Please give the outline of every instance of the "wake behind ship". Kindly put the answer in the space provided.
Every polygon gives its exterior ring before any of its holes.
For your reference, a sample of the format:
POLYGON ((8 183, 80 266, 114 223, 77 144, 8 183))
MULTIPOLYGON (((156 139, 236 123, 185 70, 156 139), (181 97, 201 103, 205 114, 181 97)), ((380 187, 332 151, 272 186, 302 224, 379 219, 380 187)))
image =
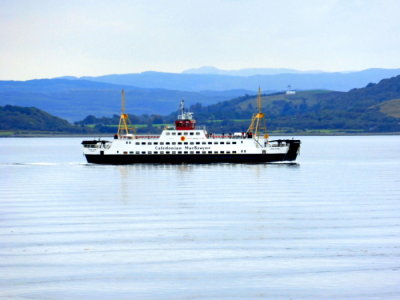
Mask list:
POLYGON ((253 115, 251 124, 246 132, 230 134, 216 134, 210 133, 203 127, 198 127, 192 113, 185 111, 183 99, 180 105, 180 112, 174 126, 166 126, 160 135, 137 135, 129 124, 128 116, 124 111, 124 92, 122 92, 122 112, 117 133, 112 141, 104 140, 86 140, 82 142, 85 157, 89 163, 106 164, 160 163, 165 164, 188 163, 258 163, 296 160, 300 149, 301 140, 288 139, 270 140, 266 132, 265 117, 261 110, 261 89, 257 96, 258 112, 253 115))

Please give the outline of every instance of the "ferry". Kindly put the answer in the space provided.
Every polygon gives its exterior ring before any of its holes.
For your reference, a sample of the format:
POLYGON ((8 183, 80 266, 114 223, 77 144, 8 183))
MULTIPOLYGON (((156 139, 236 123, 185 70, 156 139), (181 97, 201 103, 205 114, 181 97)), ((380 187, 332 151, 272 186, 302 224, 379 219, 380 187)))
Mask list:
POLYGON ((253 115, 251 123, 247 131, 228 134, 219 134, 209 133, 205 127, 197 126, 192 112, 185 111, 183 99, 180 104, 180 112, 173 126, 166 126, 160 135, 150 135, 136 134, 130 123, 124 107, 125 98, 122 90, 122 111, 117 133, 112 140, 86 140, 82 142, 84 155, 88 163, 103 164, 143 164, 147 163, 158 164, 178 164, 185 163, 189 164, 210 163, 249 163, 288 162, 295 161, 299 154, 301 141, 293 139, 279 139, 271 140, 266 132, 265 116, 261 111, 261 91, 259 88, 257 100, 258 112, 253 115))

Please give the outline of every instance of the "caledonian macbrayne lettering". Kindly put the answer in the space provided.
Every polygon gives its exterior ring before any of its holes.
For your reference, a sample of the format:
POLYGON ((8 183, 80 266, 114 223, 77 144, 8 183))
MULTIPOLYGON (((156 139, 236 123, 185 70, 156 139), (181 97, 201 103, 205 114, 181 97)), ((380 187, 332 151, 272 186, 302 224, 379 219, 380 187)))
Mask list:
MULTIPOLYGON (((182 150, 182 147, 176 146, 177 147, 171 146, 157 146, 156 145, 155 150, 182 150)), ((210 147, 192 146, 186 146, 185 145, 184 150, 209 150, 212 148, 210 147)))

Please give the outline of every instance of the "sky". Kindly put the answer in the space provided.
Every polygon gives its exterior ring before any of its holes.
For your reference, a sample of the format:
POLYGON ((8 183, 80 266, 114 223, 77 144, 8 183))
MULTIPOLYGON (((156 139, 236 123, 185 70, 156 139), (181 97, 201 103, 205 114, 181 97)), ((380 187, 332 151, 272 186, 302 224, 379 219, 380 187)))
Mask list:
POLYGON ((212 66, 227 70, 247 68, 290 68, 303 70, 345 71, 372 68, 400 68, 400 0, 192 0, 148 0, 144 1, 110 0, 70 0, 66 1, 44 0, 0 0, 0 80, 25 80, 37 78, 50 78, 60 76, 95 76, 107 74, 137 73, 147 71, 177 72, 203 66, 212 66))

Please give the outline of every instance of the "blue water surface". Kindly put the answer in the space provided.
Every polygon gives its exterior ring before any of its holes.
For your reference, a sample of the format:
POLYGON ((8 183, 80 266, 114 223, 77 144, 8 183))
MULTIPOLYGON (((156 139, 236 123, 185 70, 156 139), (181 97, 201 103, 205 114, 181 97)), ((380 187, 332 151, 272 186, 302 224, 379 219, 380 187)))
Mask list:
POLYGON ((83 156, 79 138, 0 138, 0 299, 270 299, 400 299, 400 136, 299 137, 302 141, 301 153, 296 164, 133 165, 129 166, 104 166, 87 164, 83 156))

